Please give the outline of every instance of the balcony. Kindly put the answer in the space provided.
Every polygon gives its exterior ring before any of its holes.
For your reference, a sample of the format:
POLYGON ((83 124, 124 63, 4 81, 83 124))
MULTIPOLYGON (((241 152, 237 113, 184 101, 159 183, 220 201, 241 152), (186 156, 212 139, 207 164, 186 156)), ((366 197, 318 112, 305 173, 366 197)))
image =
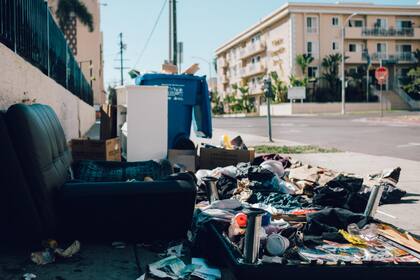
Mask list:
POLYGON ((348 39, 357 39, 376 38, 399 39, 405 39, 410 38, 418 40, 420 39, 420 28, 378 28, 356 27, 345 27, 345 37, 348 39))
POLYGON ((382 60, 387 62, 388 63, 412 63, 416 62, 416 58, 414 56, 411 52, 402 52, 394 54, 378 53, 373 53, 371 56, 371 60, 374 61, 378 61, 382 60))
POLYGON ((245 78, 260 74, 265 73, 267 69, 265 65, 266 64, 259 62, 261 63, 249 64, 240 70, 240 76, 243 78, 245 78))
POLYGON ((261 41, 259 41, 252 43, 248 43, 246 46, 241 49, 239 54, 240 58, 241 59, 245 59, 255 54, 262 52, 266 50, 266 46, 265 42, 261 41))
POLYGON ((309 33, 314 34, 318 33, 318 28, 316 27, 306 27, 306 32, 309 33))
POLYGON ((351 63, 358 64, 365 63, 366 61, 366 56, 361 52, 352 52, 347 51, 345 54, 346 58, 345 63, 348 63, 353 64, 351 63))

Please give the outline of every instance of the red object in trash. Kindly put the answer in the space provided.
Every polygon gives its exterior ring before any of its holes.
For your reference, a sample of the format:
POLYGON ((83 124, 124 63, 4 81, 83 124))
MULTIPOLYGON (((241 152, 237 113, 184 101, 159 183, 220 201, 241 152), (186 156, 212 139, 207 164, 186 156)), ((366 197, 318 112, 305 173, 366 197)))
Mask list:
POLYGON ((247 215, 243 213, 238 213, 234 218, 236 223, 237 223, 239 227, 244 228, 247 226, 247 215))

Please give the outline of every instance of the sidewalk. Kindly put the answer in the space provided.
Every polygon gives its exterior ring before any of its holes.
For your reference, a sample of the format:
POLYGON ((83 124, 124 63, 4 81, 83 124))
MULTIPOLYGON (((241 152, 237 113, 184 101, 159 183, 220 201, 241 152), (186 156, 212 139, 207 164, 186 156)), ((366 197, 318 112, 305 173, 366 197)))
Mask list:
POLYGON ((200 138, 196 137, 194 132, 192 129, 190 139, 197 145, 201 143, 211 144, 212 145, 219 146, 223 135, 226 134, 232 139, 237 136, 240 135, 247 146, 250 147, 262 145, 279 146, 293 146, 304 145, 304 144, 292 141, 285 140, 273 139, 274 142, 268 142, 268 136, 266 137, 255 135, 241 133, 239 134, 236 132, 228 130, 213 128, 213 137, 210 139, 200 138))

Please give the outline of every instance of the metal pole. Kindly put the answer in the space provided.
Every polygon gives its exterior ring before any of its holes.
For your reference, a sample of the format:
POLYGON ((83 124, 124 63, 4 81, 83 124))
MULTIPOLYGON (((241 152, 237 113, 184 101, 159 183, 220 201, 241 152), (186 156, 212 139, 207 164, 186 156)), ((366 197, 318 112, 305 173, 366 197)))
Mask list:
POLYGON ((173 0, 173 63, 174 65, 178 65, 178 55, 177 50, 178 48, 177 43, 178 45, 177 38, 177 18, 176 1, 178 0, 173 0))
POLYGON ((270 105, 271 105, 272 89, 271 80, 269 77, 264 80, 264 90, 267 101, 267 113, 268 127, 268 131, 269 141, 273 143, 272 136, 271 117, 271 110, 270 105))
MULTIPOLYGON (((383 92, 382 87, 383 89, 383 84, 384 83, 380 82, 380 101, 381 105, 380 103, 381 107, 381 119, 383 116, 383 92)), ((380 59, 380 67, 382 67, 382 59, 380 59)))
POLYGON ((244 252, 244 257, 243 262, 249 264, 254 264, 258 262, 258 257, 260 245, 260 232, 262 217, 264 211, 260 209, 253 208, 249 209, 245 209, 243 212, 247 215, 247 224, 245 237, 244 252))
POLYGON ((122 32, 118 35, 120 35, 120 68, 121 66, 120 72, 121 78, 120 85, 123 86, 124 84, 124 75, 123 70, 124 72, 123 61, 123 51, 124 47, 123 42, 123 34, 122 32))
POLYGON ((271 97, 268 97, 267 100, 267 108, 268 124, 269 141, 269 142, 273 142, 272 137, 272 133, 271 116, 271 110, 270 106, 271 100, 270 102, 271 97))
POLYGON ((168 63, 171 63, 172 59, 172 0, 169 0, 169 52, 168 63))
POLYGON ((345 113, 345 71, 344 66, 345 68, 344 62, 345 58, 344 45, 345 27, 345 24, 343 23, 341 35, 342 35, 342 47, 341 45, 342 52, 341 71, 342 86, 341 87, 341 114, 344 115, 345 113))
POLYGON ((49 28, 49 11, 48 2, 45 2, 46 6, 46 14, 47 36, 47 71, 49 78, 50 76, 50 45, 49 28))
POLYGON ((93 62, 94 61, 90 60, 90 86, 92 90, 93 88, 93 78, 92 80, 93 76, 93 62))
POLYGON ((369 65, 367 66, 366 77, 366 101, 368 104, 369 100, 369 65))

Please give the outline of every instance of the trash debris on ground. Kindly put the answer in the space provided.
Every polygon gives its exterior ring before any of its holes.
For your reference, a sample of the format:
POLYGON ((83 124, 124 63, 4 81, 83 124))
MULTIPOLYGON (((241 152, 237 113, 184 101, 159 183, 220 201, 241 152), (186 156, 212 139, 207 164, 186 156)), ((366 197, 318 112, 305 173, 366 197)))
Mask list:
MULTIPOLYGON (((274 263, 338 263, 343 262, 356 263, 373 262, 398 264, 405 263, 420 263, 420 241, 407 233, 402 233, 393 227, 373 219, 371 215, 366 214, 373 196, 375 188, 384 190, 376 204, 399 203, 406 193, 397 186, 401 171, 399 167, 383 171, 365 178, 355 175, 303 164, 288 157, 274 154, 255 158, 252 162, 245 162, 229 166, 197 171, 198 193, 197 204, 192 233, 194 237, 207 222, 215 223, 232 248, 242 254, 244 262, 252 260, 248 251, 257 248, 255 253, 260 261, 274 263), (219 201, 210 201, 207 195, 207 186, 201 181, 206 175, 215 177, 219 201), (263 210, 258 219, 252 217, 250 226, 248 213, 251 208, 263 210), (250 240, 259 246, 251 246, 250 240), (259 225, 255 227, 254 221, 259 221, 259 225)), ((234 147, 228 137, 223 137, 222 144, 226 148, 234 147)))
POLYGON ((25 280, 30 280, 38 277, 34 274, 32 273, 26 273, 21 277, 25 280))
POLYGON ((66 258, 70 258, 79 252, 81 246, 79 241, 74 241, 70 246, 65 249, 58 248, 58 243, 54 240, 48 240, 43 243, 44 250, 31 253, 30 257, 33 262, 38 265, 44 265, 52 263, 56 261, 56 257, 66 258))
POLYGON ((155 277, 162 278, 168 278, 176 280, 177 279, 182 279, 190 275, 198 266, 190 264, 191 265, 186 265, 182 260, 175 256, 170 256, 168 257, 148 265, 148 269, 150 274, 155 277))
POLYGON ((112 242, 111 245, 113 247, 116 249, 122 249, 126 248, 126 243, 124 242, 118 241, 114 241, 116 242, 112 242))
POLYGON ((201 258, 192 258, 192 264, 198 267, 192 272, 191 276, 194 276, 204 280, 212 280, 221 279, 221 271, 218 269, 210 266, 206 260, 201 258))

